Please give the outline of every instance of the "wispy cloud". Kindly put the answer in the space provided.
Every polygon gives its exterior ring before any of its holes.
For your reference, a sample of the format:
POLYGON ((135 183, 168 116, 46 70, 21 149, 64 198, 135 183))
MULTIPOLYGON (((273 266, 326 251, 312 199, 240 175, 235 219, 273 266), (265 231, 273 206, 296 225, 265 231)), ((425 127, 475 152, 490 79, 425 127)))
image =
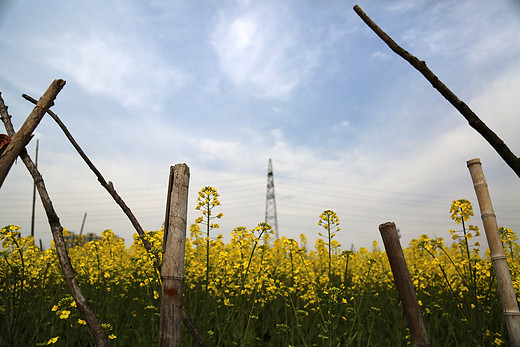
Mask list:
POLYGON ((146 45, 136 43, 116 35, 92 31, 87 35, 81 35, 73 33, 67 33, 58 38, 46 42, 48 64, 63 72, 66 78, 73 80, 86 90, 91 93, 114 99, 125 106, 158 106, 166 96, 182 87, 186 78, 185 73, 181 71, 150 50, 143 49, 146 45), (59 50, 60 54, 54 55, 55 51, 59 50))
POLYGON ((264 97, 287 97, 291 92, 305 81, 309 74, 318 64, 319 50, 307 47, 298 27, 298 22, 284 6, 272 7, 266 4, 247 6, 236 12, 228 9, 222 10, 219 14, 215 29, 212 35, 211 42, 218 56, 221 69, 226 77, 239 88, 246 88, 251 92, 264 97))
POLYGON ((347 120, 342 120, 341 122, 333 125, 333 131, 338 132, 350 126, 350 122, 347 120))

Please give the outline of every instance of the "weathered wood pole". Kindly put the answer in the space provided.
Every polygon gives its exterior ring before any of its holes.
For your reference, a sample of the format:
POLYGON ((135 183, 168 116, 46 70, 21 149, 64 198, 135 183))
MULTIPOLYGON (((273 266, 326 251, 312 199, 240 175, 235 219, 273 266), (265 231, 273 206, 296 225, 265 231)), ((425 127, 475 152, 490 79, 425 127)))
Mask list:
POLYGON ((505 253, 498 229, 496 218, 492 205, 487 184, 484 175, 481 163, 479 157, 466 162, 473 182, 479 205, 486 236, 491 255, 491 259, 494 266, 499 290, 503 307, 503 311, 511 342, 511 346, 520 347, 520 314, 516 297, 505 253))
POLYGON ((36 105, 33 110, 19 130, 13 135, 10 143, 8 144, 0 157, 0 187, 1 187, 12 165, 22 149, 24 148, 30 140, 33 132, 47 111, 54 103, 54 101, 58 94, 64 86, 66 82, 62 79, 58 79, 53 81, 36 105))
POLYGON ((164 250, 161 268, 162 290, 160 325, 160 332, 159 347, 173 346, 177 347, 181 346, 182 310, 182 302, 184 278, 184 264, 187 218, 187 214, 189 179, 189 167, 185 164, 178 164, 170 168, 170 179, 171 193, 168 199, 169 212, 167 211, 168 217, 164 232, 164 250))
POLYGON ((430 343, 427 334, 409 272, 401 246, 396 228, 395 223, 391 222, 387 222, 378 226, 381 234, 399 295, 408 324, 411 336, 413 346, 420 347, 429 347, 430 343))

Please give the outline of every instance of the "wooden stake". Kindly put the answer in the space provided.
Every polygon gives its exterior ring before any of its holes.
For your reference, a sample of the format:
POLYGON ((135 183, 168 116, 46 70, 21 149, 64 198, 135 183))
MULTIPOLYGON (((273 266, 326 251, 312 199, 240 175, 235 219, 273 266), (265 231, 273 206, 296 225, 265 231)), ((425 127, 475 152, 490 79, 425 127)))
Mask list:
POLYGON ((500 292, 506 324, 510 335, 511 345, 516 347, 520 346, 520 314, 507 260, 499 233, 495 214, 492 205, 487 184, 484 175, 479 157, 466 162, 470 172, 480 209, 482 219, 491 255, 491 259, 495 270, 498 286, 500 292))
POLYGON ((87 215, 87 213, 85 212, 82 222, 79 235, 82 235, 86 219, 87 215))
POLYGON ((411 279, 400 243, 395 224, 391 221, 378 226, 380 231, 396 284, 408 324, 412 340, 413 346, 422 347, 429 347, 430 344, 424 324, 411 279))
POLYGON ((18 132, 14 134, 10 134, 11 138, 11 142, 8 144, 0 157, 0 187, 1 187, 14 161, 30 140, 33 132, 41 120, 48 109, 52 106, 57 95, 66 83, 64 80, 58 79, 53 81, 49 87, 40 99, 29 116, 21 127, 18 132))
POLYGON ((189 185, 189 167, 185 164, 178 164, 170 168, 171 195, 169 201, 169 207, 168 226, 165 225, 165 235, 164 233, 165 246, 161 268, 161 277, 163 286, 161 304, 160 331, 159 346, 172 346, 176 347, 181 346, 182 310, 182 302, 184 278, 184 262, 187 220, 188 191, 189 185))

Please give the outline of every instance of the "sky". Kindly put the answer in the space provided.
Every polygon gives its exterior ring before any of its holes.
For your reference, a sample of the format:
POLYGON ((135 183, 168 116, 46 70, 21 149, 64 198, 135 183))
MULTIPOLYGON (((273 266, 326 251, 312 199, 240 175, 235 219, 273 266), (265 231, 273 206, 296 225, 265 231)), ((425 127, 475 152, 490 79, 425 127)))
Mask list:
MULTIPOLYGON (((279 235, 298 240, 303 232, 312 245, 321 230, 317 223, 323 210, 335 210, 342 224, 336 238, 344 249, 371 248, 374 240, 382 246, 378 225, 392 220, 400 230, 402 246, 423 234, 451 241, 449 229, 461 230, 450 218, 450 203, 458 198, 472 201, 475 214, 470 223, 482 227, 477 201, 466 161, 480 157, 499 225, 520 231, 520 180, 491 147, 443 97, 414 68, 390 50, 353 11, 352 1, 249 1, 245 0, 203 1, 181 0, 121 1, 1 1, 0 6, 0 91, 17 130, 34 107, 20 96, 24 93, 38 99, 55 78, 67 81, 51 109, 58 114, 88 156, 125 201, 146 231, 159 230, 164 221, 169 168, 178 163, 187 163, 191 172, 188 211, 188 226, 201 214, 195 210, 197 193, 204 186, 216 187, 222 204, 213 211, 223 213, 219 228, 211 231, 212 238, 221 233, 227 241, 234 227, 253 228, 265 219, 268 160, 272 158, 279 235)), ((358 1, 361 8, 401 46, 420 59, 518 155, 520 151, 520 4, 515 1, 406 0, 390 1, 358 1)), ((131 245, 134 228, 48 115, 43 118, 27 148, 34 160, 38 140, 38 166, 63 227, 78 233, 86 213, 83 233, 99 233, 109 228, 131 245)), ((33 190, 32 178, 19 159, 0 188, 0 225, 18 224, 24 236, 30 234, 33 190)), ((53 238, 39 198, 35 210, 35 237, 47 248, 53 238)))

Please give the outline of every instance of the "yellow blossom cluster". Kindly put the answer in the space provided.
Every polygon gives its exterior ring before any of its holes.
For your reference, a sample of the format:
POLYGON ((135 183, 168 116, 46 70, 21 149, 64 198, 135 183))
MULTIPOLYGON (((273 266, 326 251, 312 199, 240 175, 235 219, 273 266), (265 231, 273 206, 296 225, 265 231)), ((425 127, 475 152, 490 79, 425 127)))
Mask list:
MULTIPOLYGON (((232 229, 228 244, 221 234, 211 237, 201 231, 200 223, 191 224, 186 242, 183 306, 190 315, 208 345, 366 345, 398 345, 407 341, 406 321, 401 308, 386 254, 374 240, 371 249, 343 250, 338 242, 332 239, 339 228, 340 220, 334 211, 326 210, 320 215, 318 224, 328 232, 311 246, 303 233, 298 240, 285 237, 272 240, 273 229, 264 222, 252 228, 241 226, 232 229)), ((467 242, 477 236, 478 228, 465 228, 452 234, 461 235, 448 244, 442 239, 421 235, 403 250, 431 340, 451 345, 497 345, 508 343, 489 251, 480 252, 479 244, 467 242)), ((160 277, 153 259, 161 260, 163 229, 136 236, 130 248, 110 230, 104 230, 101 239, 67 249, 78 281, 90 306, 99 318, 112 345, 157 345, 162 290, 160 277), (153 246, 149 252, 143 247, 143 237, 153 246)), ((7 226, 0 231, 1 250, 0 257, 0 321, 5 326, 17 327, 0 336, 0 345, 80 345, 90 338, 86 320, 79 313, 62 275, 54 246, 42 252, 31 237, 21 237, 19 226, 7 226)), ((510 228, 500 228, 516 291, 520 293, 520 249, 516 235, 510 228)), ((205 211, 203 218, 211 216, 211 209, 220 205, 217 191, 206 186, 199 194, 199 210, 205 211)), ((464 225, 474 213, 468 200, 457 200, 451 205, 450 215, 455 222, 464 225)))

